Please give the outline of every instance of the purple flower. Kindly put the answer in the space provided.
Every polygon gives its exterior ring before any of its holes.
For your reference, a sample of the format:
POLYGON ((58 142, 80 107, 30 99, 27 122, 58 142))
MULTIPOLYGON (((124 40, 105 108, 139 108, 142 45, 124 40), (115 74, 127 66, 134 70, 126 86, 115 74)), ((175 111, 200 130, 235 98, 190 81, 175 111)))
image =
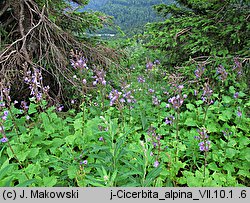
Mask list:
POLYGON ((177 97, 173 97, 168 100, 171 104, 172 102, 173 107, 176 109, 182 106, 183 102, 184 102, 183 98, 179 95, 175 96, 177 97))
POLYGON ((203 142, 205 141, 203 141, 198 144, 200 149, 200 151, 209 151, 209 149, 211 142, 207 140, 208 141, 203 142))
POLYGON ((77 60, 70 60, 71 62, 71 66, 76 69, 88 69, 87 64, 87 59, 83 58, 85 57, 79 57, 79 55, 77 60))
POLYGON ((88 163, 87 159, 86 161, 85 159, 83 162, 84 165, 87 165, 88 163))
POLYGON ((106 85, 106 81, 104 80, 102 81, 102 85, 106 86, 104 85, 106 85))
POLYGON ((137 79, 139 83, 144 83, 145 81, 145 79, 141 76, 140 75, 137 79))
POLYGON ((57 111, 61 112, 63 110, 64 106, 62 105, 58 107, 57 110, 57 111))
POLYGON ((7 117, 9 112, 8 111, 4 111, 3 113, 2 120, 7 120, 7 117))
POLYGON ((4 116, 8 116, 9 111, 8 113, 8 111, 4 111, 4 116))
POLYGON ((239 95, 239 92, 237 92, 234 94, 234 98, 237 99, 238 99, 239 95))
POLYGON ((119 99, 122 93, 117 90, 114 90, 114 89, 110 92, 109 96, 110 102, 110 106, 113 106, 118 100, 119 102, 119 99))
POLYGON ((161 101, 155 96, 153 96, 152 99, 152 103, 157 106, 161 104, 160 103, 161 101))
POLYGON ((153 64, 150 60, 146 65, 146 67, 149 71, 150 70, 153 68, 153 64))
POLYGON ((196 78, 200 78, 204 72, 205 69, 203 69, 205 68, 200 66, 194 71, 196 78))
POLYGON ((165 122, 166 124, 171 125, 173 122, 175 118, 174 116, 170 116, 165 118, 165 122))
POLYGON ((199 93, 198 92, 197 90, 194 90, 194 94, 195 96, 199 93))
POLYGON ((154 165, 155 168, 159 166, 159 162, 157 160, 156 162, 155 160, 154 165))
POLYGON ((7 137, 3 137, 1 140, 2 143, 4 143, 8 142, 8 138, 7 137))
POLYGON ((154 90, 152 89, 147 90, 151 93, 154 93, 154 90))
POLYGON ((155 60, 154 63, 154 64, 159 65, 160 65, 160 61, 159 60, 155 60))
POLYGON ((178 88, 182 90, 184 87, 184 85, 179 85, 178 88))
POLYGON ((220 76, 219 78, 223 81, 226 80, 228 74, 225 69, 222 65, 218 65, 220 66, 217 68, 217 73, 221 75, 220 76))
POLYGON ((242 117, 242 113, 238 108, 237 115, 238 117, 242 117))
POLYGON ((125 103, 126 102, 124 98, 121 98, 120 101, 121 103, 125 103))
POLYGON ((105 138, 101 137, 100 136, 99 141, 104 141, 104 139, 105 138))
POLYGON ((82 82, 84 85, 87 83, 86 79, 83 79, 82 82))
POLYGON ((27 104, 27 102, 23 101, 21 101, 21 106, 24 110, 28 110, 29 108, 27 104))
POLYGON ((197 132, 199 133, 200 137, 200 139, 204 140, 205 138, 209 138, 209 135, 208 137, 207 132, 205 128, 200 129, 202 130, 198 129, 197 132))

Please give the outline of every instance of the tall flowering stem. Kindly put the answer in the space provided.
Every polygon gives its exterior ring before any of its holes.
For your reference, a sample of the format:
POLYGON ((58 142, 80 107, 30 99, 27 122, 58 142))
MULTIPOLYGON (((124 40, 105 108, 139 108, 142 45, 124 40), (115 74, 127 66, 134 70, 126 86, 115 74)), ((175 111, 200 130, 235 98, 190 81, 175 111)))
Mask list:
POLYGON ((207 158, 208 152, 210 148, 211 142, 209 140, 209 136, 207 134, 207 130, 204 128, 203 127, 200 131, 200 129, 196 131, 199 133, 199 136, 195 136, 195 140, 196 139, 200 141, 198 145, 201 152, 204 152, 204 166, 203 179, 205 180, 206 175, 205 172, 206 167, 207 163, 207 158))
POLYGON ((4 111, 5 115, 1 118, 6 118, 5 121, 7 118, 7 116, 10 115, 15 131, 18 137, 19 137, 19 129, 16 123, 15 118, 13 115, 14 115, 11 108, 11 102, 10 91, 10 87, 3 87, 3 86, 0 82, 0 112, 5 108, 9 109, 7 110, 9 111, 4 111))
MULTIPOLYGON (((150 127, 147 132, 149 137, 148 141, 152 142, 153 148, 157 150, 157 153, 156 158, 154 163, 154 167, 158 167, 160 163, 159 161, 161 150, 162 152, 162 147, 161 140, 162 136, 157 134, 156 132, 156 128, 155 128, 151 126, 150 127)), ((150 156, 154 156, 154 154, 155 153, 151 152, 150 156)))
MULTIPOLYGON (((179 137, 179 126, 180 112, 180 108, 183 104, 185 98, 187 98, 187 96, 186 94, 182 94, 182 91, 184 87, 184 85, 177 85, 174 83, 173 82, 172 86, 176 88, 175 89, 174 92, 178 95, 169 99, 168 101, 170 104, 169 103, 168 107, 172 106, 174 109, 176 113, 176 118, 175 122, 176 126, 176 136, 175 138, 178 143, 179 137)), ((175 159, 177 162, 178 154, 178 146, 174 146, 176 147, 176 152, 175 159)))
MULTIPOLYGON (((82 105, 81 103, 83 115, 82 116, 82 125, 83 123, 82 132, 83 136, 84 134, 85 115, 85 97, 87 81, 84 77, 86 75, 86 71, 89 69, 87 65, 88 60, 84 56, 82 52, 81 51, 77 51, 71 50, 71 61, 70 59, 71 65, 72 67, 79 72, 80 77, 81 76, 80 80, 81 78, 82 96, 82 105)), ((75 75, 74 74, 73 78, 77 79, 77 76, 75 75)))

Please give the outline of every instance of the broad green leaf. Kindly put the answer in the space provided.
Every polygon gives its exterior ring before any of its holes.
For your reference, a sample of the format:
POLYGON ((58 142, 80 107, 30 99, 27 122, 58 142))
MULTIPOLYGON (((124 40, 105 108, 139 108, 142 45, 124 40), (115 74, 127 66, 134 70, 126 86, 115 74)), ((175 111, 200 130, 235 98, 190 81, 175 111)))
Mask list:
POLYGON ((18 185, 15 186, 17 187, 26 187, 30 186, 37 181, 34 179, 29 179, 31 180, 27 180, 18 184, 18 185))
POLYGON ((196 120, 192 118, 187 118, 184 124, 188 126, 197 126, 196 120))
POLYGON ((43 178, 44 186, 47 187, 54 187, 52 186, 56 185, 57 181, 57 177, 56 176, 52 176, 50 177, 45 177, 43 178))
POLYGON ((79 166, 72 165, 70 166, 69 167, 67 171, 68 176, 70 179, 74 179, 77 175, 79 168, 79 166))

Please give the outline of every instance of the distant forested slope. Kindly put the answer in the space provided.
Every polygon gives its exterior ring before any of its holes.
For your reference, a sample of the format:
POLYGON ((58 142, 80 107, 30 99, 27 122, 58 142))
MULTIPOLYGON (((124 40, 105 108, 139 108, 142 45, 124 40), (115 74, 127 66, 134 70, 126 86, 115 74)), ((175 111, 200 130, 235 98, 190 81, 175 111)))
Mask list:
MULTIPOLYGON (((149 22, 153 22, 157 21, 162 20, 160 16, 157 15, 152 6, 163 3, 166 4, 170 4, 174 2, 174 0, 118 0, 90 0, 89 4, 83 9, 90 9, 102 12, 114 17, 115 24, 119 26, 126 34, 131 35, 142 32, 145 24, 149 22)), ((104 33, 115 33, 118 31, 113 28, 106 28, 101 31, 104 33)))

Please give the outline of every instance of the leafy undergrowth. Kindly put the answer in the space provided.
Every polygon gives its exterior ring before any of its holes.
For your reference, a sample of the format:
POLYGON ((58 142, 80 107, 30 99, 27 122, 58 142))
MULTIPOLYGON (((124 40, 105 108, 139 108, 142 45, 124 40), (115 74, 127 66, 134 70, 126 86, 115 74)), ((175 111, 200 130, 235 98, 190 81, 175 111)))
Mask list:
POLYGON ((170 72, 167 67, 163 67, 158 60, 154 62, 147 61, 146 67, 142 65, 125 69, 125 71, 113 71, 106 74, 103 70, 87 68, 85 59, 81 58, 71 64, 80 72, 73 79, 82 80, 82 97, 72 98, 72 106, 78 106, 67 111, 63 111, 63 106, 48 106, 46 99, 47 87, 42 88, 38 70, 33 70, 27 74, 26 82, 30 87, 33 98, 28 102, 22 101, 10 101, 8 88, 1 88, 0 108, 1 112, 0 131, 2 135, 0 147, 0 186, 121 186, 153 186, 157 187, 168 186, 249 186, 250 151, 249 146, 250 125, 249 112, 249 94, 243 66, 238 58, 226 63, 213 62, 207 65, 195 64, 185 67, 175 69, 170 72), (91 83, 94 87, 91 93, 85 93, 91 83))

